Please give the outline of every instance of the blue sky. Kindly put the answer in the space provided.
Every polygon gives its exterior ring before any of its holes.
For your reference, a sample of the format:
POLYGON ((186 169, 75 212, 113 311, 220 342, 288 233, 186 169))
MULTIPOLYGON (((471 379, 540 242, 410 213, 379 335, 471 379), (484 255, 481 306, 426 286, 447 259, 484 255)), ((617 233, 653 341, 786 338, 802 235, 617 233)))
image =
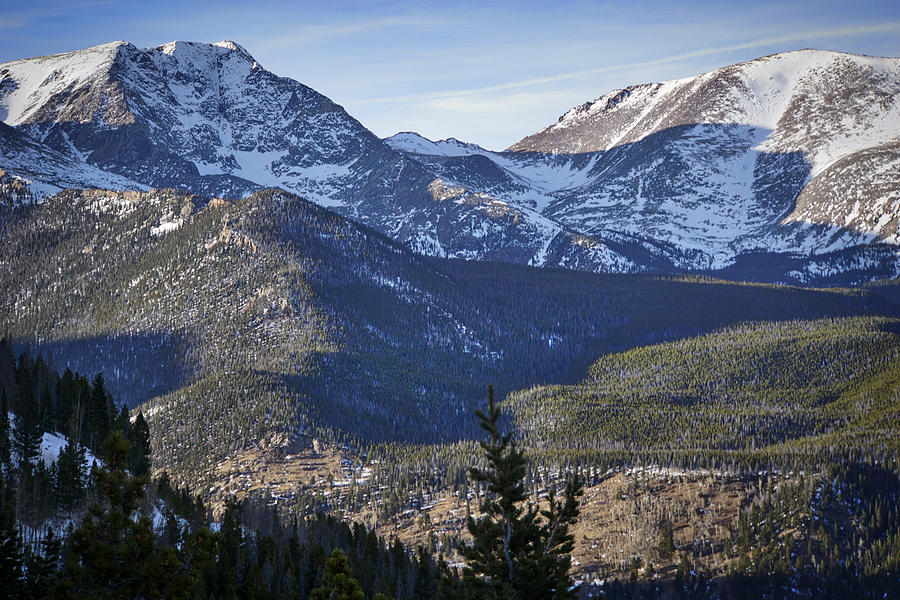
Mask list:
POLYGON ((176 39, 211 42, 229 38, 243 45, 267 70, 299 80, 332 98, 378 135, 384 136, 412 129, 432 138, 455 137, 494 149, 503 148, 555 121, 566 109, 626 85, 689 76, 735 62, 782 51, 810 47, 874 55, 900 56, 900 1, 867 1, 639 2, 528 2, 347 2, 324 0, 313 2, 172 2, 165 0, 130 2, 79 1, 55 2, 0 0, 0 61, 65 51, 121 39, 145 48, 176 39))

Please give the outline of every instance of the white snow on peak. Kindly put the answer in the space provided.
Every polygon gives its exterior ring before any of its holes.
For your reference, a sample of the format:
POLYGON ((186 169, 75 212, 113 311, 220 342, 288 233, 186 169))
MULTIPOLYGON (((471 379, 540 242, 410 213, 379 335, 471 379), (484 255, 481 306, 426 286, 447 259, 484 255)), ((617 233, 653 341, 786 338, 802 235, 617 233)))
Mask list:
MULTIPOLYGON (((57 107, 56 93, 75 109, 67 112, 68 104, 56 112, 87 120, 98 120, 98 108, 91 107, 95 114, 87 114, 72 91, 88 88, 95 96, 98 88, 109 83, 129 94, 116 97, 118 114, 130 113, 138 121, 146 118, 152 141, 166 146, 195 164, 201 175, 235 175, 263 185, 287 188, 331 206, 344 201, 336 198, 359 155, 341 151, 350 139, 363 131, 341 111, 332 110, 315 92, 296 82, 272 76, 249 78, 263 69, 244 48, 230 39, 214 43, 175 41, 142 50, 129 44, 111 82, 110 67, 125 43, 118 42, 56 56, 25 60, 0 66, 0 115, 12 126, 24 124, 33 113, 41 110, 42 120, 28 132, 39 144, 55 124, 46 118, 46 106, 57 107)), ((17 173, 37 180, 38 170, 32 167, 32 173, 22 172, 20 161, 0 147, 1 162, 17 173)), ((83 159, 90 148, 70 145, 73 156, 83 159)))
POLYGON ((449 138, 437 141, 433 141, 415 132, 401 132, 384 139, 387 144, 396 150, 410 153, 451 157, 456 156, 466 156, 476 154, 490 154, 491 152, 475 144, 463 142, 455 138, 449 138))
MULTIPOLYGON (((544 129, 542 133, 576 128, 597 123, 599 118, 610 125, 616 112, 625 109, 637 110, 636 114, 630 116, 617 135, 612 135, 603 150, 615 147, 624 141, 633 142, 648 136, 669 125, 674 110, 683 106, 683 100, 704 84, 719 79, 740 81, 728 98, 701 98, 692 113, 698 123, 726 123, 766 129, 774 133, 791 107, 805 100, 824 101, 821 95, 831 83, 830 79, 840 79, 846 76, 848 63, 854 70, 872 70, 896 81, 900 75, 900 58, 875 57, 820 50, 798 50, 768 56, 724 67, 698 76, 640 85, 612 91, 591 102, 569 109, 557 122, 544 129), (726 100, 731 101, 730 109, 722 103, 726 100)), ((897 139, 900 128, 900 102, 895 102, 885 113, 885 120, 871 126, 867 135, 849 148, 846 140, 839 140, 842 147, 852 150, 879 144, 888 139, 897 139)), ((854 93, 864 94, 867 90, 850 89, 854 93)))
POLYGON ((259 65, 253 57, 245 48, 230 40, 225 40, 214 43, 205 43, 175 40, 154 48, 148 48, 147 51, 157 50, 165 54, 179 58, 180 62, 202 61, 207 62, 212 58, 223 55, 227 56, 231 55, 238 56, 244 60, 259 65))
POLYGON ((99 77, 106 76, 122 46, 131 46, 126 42, 116 41, 80 50, 53 55, 18 60, 0 64, 0 89, 4 89, 4 94, 0 95, 0 120, 14 126, 25 122, 55 95, 65 92, 70 92, 99 77))
POLYGON ((237 43, 233 41, 229 40, 223 40, 212 44, 215 46, 239 53, 253 62, 256 62, 252 56, 244 47, 237 43))

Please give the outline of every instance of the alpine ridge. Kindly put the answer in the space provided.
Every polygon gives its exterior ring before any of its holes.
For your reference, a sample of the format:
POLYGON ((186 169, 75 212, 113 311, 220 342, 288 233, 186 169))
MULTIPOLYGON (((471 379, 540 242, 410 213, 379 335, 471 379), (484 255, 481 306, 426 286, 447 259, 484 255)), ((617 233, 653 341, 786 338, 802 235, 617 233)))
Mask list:
POLYGON ((178 41, 143 50, 125 42, 114 42, 69 53, 15 61, 0 65, 0 119, 29 141, 33 161, 4 155, 0 167, 36 183, 38 196, 70 186, 122 189, 181 188, 209 196, 242 197, 265 187, 283 188, 373 227, 422 253, 439 256, 545 264, 567 262, 593 271, 628 263, 605 248, 573 243, 573 232, 529 209, 511 207, 496 197, 442 182, 419 163, 392 149, 328 98, 297 82, 268 72, 242 47, 231 41, 207 44, 178 41), (66 166, 50 170, 35 167, 50 153, 66 166), (96 177, 93 187, 83 180, 96 177))
POLYGON ((631 86, 611 92, 566 112, 557 122, 496 154, 451 140, 433 143, 410 134, 399 134, 388 141, 441 172, 472 184, 494 172, 488 187, 496 194, 534 205, 547 218, 606 243, 628 243, 649 253, 636 262, 651 268, 702 271, 743 278, 754 275, 776 280, 806 283, 819 282, 841 273, 852 282, 872 277, 891 277, 897 273, 897 225, 900 220, 900 154, 900 59, 869 57, 817 50, 805 50, 769 56, 681 80, 631 86), (473 164, 462 170, 463 157, 489 157, 494 167, 473 164))
POLYGON ((818 285, 853 284, 900 274, 898 226, 900 215, 900 60, 809 50, 772 55, 685 79, 625 87, 567 111, 557 122, 498 153, 453 139, 436 142, 406 132, 381 140, 331 100, 304 85, 265 70, 242 46, 230 41, 208 44, 176 41, 145 50, 121 41, 63 54, 20 60, 0 65, 0 118, 8 127, 0 129, 0 168, 31 183, 32 194, 41 198, 68 186, 142 190, 170 186, 209 196, 242 197, 267 186, 285 189, 362 223, 425 255, 615 272, 705 273, 720 277, 818 285))

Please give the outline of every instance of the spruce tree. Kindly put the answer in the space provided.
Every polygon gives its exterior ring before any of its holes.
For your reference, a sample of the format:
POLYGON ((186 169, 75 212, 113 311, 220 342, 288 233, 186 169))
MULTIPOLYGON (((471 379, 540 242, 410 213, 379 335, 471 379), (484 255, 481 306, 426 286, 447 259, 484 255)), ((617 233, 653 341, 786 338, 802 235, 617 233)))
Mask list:
POLYGON ((32 371, 31 367, 33 362, 30 356, 24 351, 20 356, 18 360, 15 373, 16 393, 16 402, 13 408, 13 413, 18 413, 19 404, 25 402, 32 402, 34 399, 34 391, 32 371))
POLYGON ((52 528, 48 527, 47 531, 41 542, 41 553, 31 553, 27 559, 27 571, 25 581, 28 597, 37 600, 49 599, 54 598, 54 587, 58 576, 61 547, 60 539, 55 535, 52 528))
POLYGON ((87 463, 84 450, 77 442, 70 439, 60 453, 57 463, 55 488, 59 507, 66 511, 72 509, 85 492, 84 474, 87 469, 87 463))
POLYGON ((583 494, 583 485, 579 477, 569 477, 566 482, 563 498, 559 500, 552 491, 544 509, 528 501, 525 486, 527 459, 512 441, 511 434, 501 434, 498 425, 501 413, 494 401, 493 388, 489 387, 488 412, 476 411, 481 427, 490 434, 489 442, 479 442, 488 465, 485 470, 469 469, 473 480, 486 486, 487 492, 480 508, 483 515, 480 519, 469 517, 467 525, 474 542, 460 549, 467 564, 463 571, 462 586, 466 596, 473 598, 524 599, 561 599, 574 597, 569 571, 573 538, 568 529, 578 517, 578 497, 583 494))
POLYGON ((67 368, 57 383, 57 420, 61 432, 71 438, 75 436, 70 429, 73 410, 76 404, 76 387, 75 376, 71 369, 67 368))
POLYGON ((131 444, 128 461, 130 470, 137 476, 142 476, 149 473, 151 464, 150 460, 151 452, 149 427, 141 412, 139 412, 133 423, 129 426, 129 440, 131 444))
POLYGON ((8 401, 5 389, 0 389, 0 465, 9 465, 11 456, 11 448, 9 412, 9 408, 8 401))
POLYGON ((90 507, 81 524, 69 537, 68 550, 55 594, 56 598, 156 598, 201 597, 198 573, 207 568, 211 549, 209 531, 201 531, 185 540, 181 553, 172 547, 157 544, 150 519, 136 512, 144 496, 145 478, 132 478, 124 468, 129 444, 120 431, 109 435, 102 445, 105 467, 94 470, 99 501, 90 507))
POLYGON ((75 402, 70 414, 69 424, 68 428, 71 436, 83 446, 91 447, 90 434, 91 429, 90 416, 91 387, 86 377, 76 373, 75 376, 75 392, 74 394, 75 402))
POLYGON ((37 406, 32 391, 30 374, 24 371, 19 376, 19 392, 16 404, 16 426, 13 438, 13 448, 19 461, 19 468, 24 471, 32 468, 32 463, 40 454, 40 446, 43 435, 37 406))
POLYGON ((347 557, 343 551, 335 548, 327 560, 323 585, 313 589, 310 596, 310 600, 364 600, 364 595, 359 583, 352 575, 347 557))
POLYGON ((15 379, 16 361, 11 348, 6 338, 0 339, 0 388, 6 389, 8 393, 12 392, 13 384, 15 379))
POLYGON ((111 430, 120 431, 124 434, 129 441, 133 443, 130 433, 129 413, 127 407, 123 405, 117 414, 113 403, 110 414, 114 417, 111 422, 111 430))
POLYGON ((7 498, 8 492, 2 477, 0 483, 4 489, 0 490, 0 529, 0 581, 7 598, 24 598, 24 573, 25 551, 21 536, 17 526, 12 506, 11 498, 7 498))
POLYGON ((243 509, 243 503, 232 497, 226 500, 219 535, 219 546, 218 575, 215 580, 214 585, 215 595, 222 597, 233 597, 236 593, 238 581, 242 576, 241 568, 244 562, 243 557, 243 535, 241 522, 243 509))
MULTIPOLYGON (((36 358, 32 371, 32 384, 35 392, 36 410, 41 427, 43 431, 54 431, 57 429, 56 424, 56 411, 55 400, 50 391, 51 380, 55 378, 56 374, 52 372, 40 354, 36 358)), ((56 385, 54 381, 52 389, 56 390, 56 385)))
POLYGON ((100 443, 104 441, 110 430, 110 417, 108 408, 109 404, 108 394, 105 388, 105 381, 102 372, 98 372, 91 386, 91 393, 89 403, 89 424, 90 432, 88 445, 93 449, 97 450, 100 443))
POLYGON ((121 433, 116 432, 108 437, 102 448, 106 463, 103 469, 98 469, 96 487, 100 500, 90 507, 80 526, 70 535, 69 552, 65 562, 60 592, 60 597, 117 597, 134 598, 151 596, 160 583, 151 577, 156 569, 154 546, 155 537, 148 517, 133 518, 139 502, 143 497, 143 480, 130 478, 125 471, 125 461, 128 445, 121 433))

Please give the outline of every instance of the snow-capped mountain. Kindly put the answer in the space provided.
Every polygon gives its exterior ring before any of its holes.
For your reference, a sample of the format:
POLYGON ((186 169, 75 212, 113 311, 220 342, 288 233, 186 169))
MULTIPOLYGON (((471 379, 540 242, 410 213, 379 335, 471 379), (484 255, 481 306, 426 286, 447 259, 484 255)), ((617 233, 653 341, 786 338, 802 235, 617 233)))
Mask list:
POLYGON ((209 195, 240 197, 263 187, 282 187, 373 227, 417 251, 430 255, 562 266, 601 271, 709 272, 747 278, 746 264, 753 263, 753 278, 817 283, 841 274, 843 283, 897 275, 900 210, 900 58, 876 58, 813 50, 777 54, 689 78, 618 89, 565 113, 558 122, 498 153, 452 139, 434 142, 408 132, 381 141, 335 103, 301 83, 266 72, 239 44, 173 42, 148 50, 117 41, 96 48, 0 64, 0 119, 10 126, 0 129, 0 167, 48 191, 73 186, 125 188, 178 187, 209 195))
POLYGON ((866 57, 823 51, 806 50, 769 56, 690 78, 617 90, 565 113, 558 122, 510 147, 512 151, 597 156, 587 184, 558 195, 543 214, 585 233, 619 232, 666 242, 681 252, 672 257, 674 264, 690 268, 723 269, 742 253, 765 251, 814 256, 880 241, 897 246, 900 204, 900 59, 866 57))
POLYGON ((655 269, 705 271, 733 274, 750 260, 759 267, 761 255, 769 255, 770 279, 805 282, 820 281, 828 274, 856 272, 849 279, 892 276, 898 272, 900 201, 900 59, 864 57, 825 51, 806 50, 769 56, 694 77, 615 90, 565 113, 556 123, 498 153, 452 139, 435 143, 407 132, 388 139, 388 143, 425 164, 451 182, 487 190, 517 206, 528 206, 555 222, 618 249, 638 265, 655 269))
POLYGON ((426 254, 475 259, 491 259, 538 264, 562 264, 600 270, 628 269, 628 260, 528 208, 513 208, 479 189, 464 189, 444 183, 421 164, 390 148, 332 101, 308 87, 265 70, 245 49, 231 41, 207 44, 178 41, 145 50, 121 41, 68 53, 16 61, 0 65, 0 118, 20 136, 17 143, 30 146, 31 160, 3 155, 0 167, 52 189, 75 185, 121 189, 176 187, 207 195, 241 197, 263 187, 281 187, 363 222, 426 254))

